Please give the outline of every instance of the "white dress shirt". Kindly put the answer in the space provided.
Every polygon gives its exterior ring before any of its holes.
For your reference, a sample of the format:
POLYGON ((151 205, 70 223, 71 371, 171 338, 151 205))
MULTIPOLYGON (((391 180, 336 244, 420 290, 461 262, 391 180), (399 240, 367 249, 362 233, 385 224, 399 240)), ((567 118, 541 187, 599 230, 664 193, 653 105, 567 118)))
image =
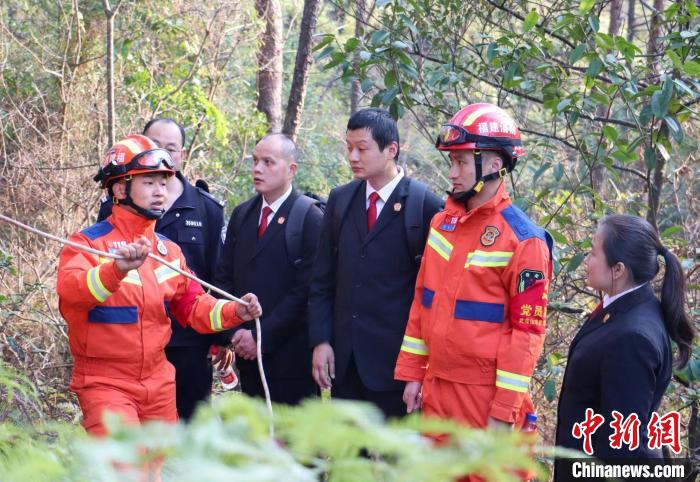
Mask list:
POLYGON ((372 187, 369 181, 366 184, 366 209, 368 209, 370 204, 369 198, 372 192, 378 192, 379 198, 376 203, 377 213, 377 218, 378 218, 382 209, 398 184, 404 176, 404 170, 399 166, 397 165, 398 173, 392 180, 379 190, 372 187))
POLYGON ((262 219, 262 212, 267 205, 272 210, 268 217, 267 222, 267 226, 269 226, 276 213, 282 205, 291 194, 292 190, 292 186, 290 185, 289 189, 279 198, 271 204, 266 201, 264 195, 260 213, 259 218, 258 226, 260 226, 262 219))
POLYGON ((617 294, 612 296, 607 295, 604 295, 603 302, 603 307, 605 308, 619 298, 631 292, 640 288, 646 284, 647 283, 642 283, 644 284, 639 285, 617 294))

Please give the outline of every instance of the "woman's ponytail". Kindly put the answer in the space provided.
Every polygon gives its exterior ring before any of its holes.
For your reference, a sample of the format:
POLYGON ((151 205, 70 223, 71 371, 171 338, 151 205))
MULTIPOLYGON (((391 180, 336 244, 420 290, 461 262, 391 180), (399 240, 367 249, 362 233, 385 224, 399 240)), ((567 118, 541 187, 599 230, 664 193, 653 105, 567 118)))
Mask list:
POLYGON ((666 327, 670 337, 678 345, 678 356, 677 367, 684 367, 690 358, 695 330, 685 310, 686 303, 686 281, 680 262, 676 256, 661 244, 659 251, 665 262, 665 272, 661 292, 661 303, 666 327))

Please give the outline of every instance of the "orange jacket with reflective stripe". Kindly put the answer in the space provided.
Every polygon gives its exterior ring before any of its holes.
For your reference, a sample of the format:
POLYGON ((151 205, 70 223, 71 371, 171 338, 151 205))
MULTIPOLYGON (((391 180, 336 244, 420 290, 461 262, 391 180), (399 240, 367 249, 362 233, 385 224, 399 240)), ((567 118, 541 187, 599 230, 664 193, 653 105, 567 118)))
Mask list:
POLYGON ((434 216, 417 280, 414 297, 403 342, 395 370, 395 379, 409 381, 422 381, 428 369, 437 378, 464 384, 495 384, 496 392, 489 415, 501 420, 513 422, 520 408, 544 341, 548 285, 552 275, 551 238, 543 229, 537 226, 520 210, 513 205, 502 184, 496 195, 480 207, 467 212, 464 204, 448 198, 445 210, 434 216))
MULTIPOLYGON (((217 299, 205 293, 200 285, 149 257, 137 270, 121 273, 112 259, 104 258, 67 246, 61 252, 58 271, 57 291, 59 296, 59 308, 69 327, 69 342, 74 361, 74 374, 110 376, 120 378, 144 378, 161 368, 165 361, 164 348, 171 336, 171 323, 166 311, 170 310, 175 318, 203 333, 209 333, 231 328, 243 322, 235 314, 236 303, 217 299)), ((72 241, 104 251, 113 252, 121 246, 130 243, 143 236, 151 241, 154 252, 180 268, 187 269, 184 256, 177 244, 154 233, 155 222, 132 213, 119 206, 115 206, 112 215, 105 220, 71 236, 72 241)))

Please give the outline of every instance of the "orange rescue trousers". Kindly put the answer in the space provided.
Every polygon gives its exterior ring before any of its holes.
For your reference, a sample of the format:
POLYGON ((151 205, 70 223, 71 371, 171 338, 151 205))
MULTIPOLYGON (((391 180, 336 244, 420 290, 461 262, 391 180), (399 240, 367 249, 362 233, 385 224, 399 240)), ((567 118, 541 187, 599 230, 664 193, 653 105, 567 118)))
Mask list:
MULTIPOLYGON (((456 383, 435 377, 428 370, 422 386, 422 411, 425 416, 451 419, 473 428, 483 429, 487 427, 489 410, 496 391, 496 385, 481 385, 456 383)), ((519 430, 523 426, 527 413, 535 413, 534 407, 529 396, 526 396, 514 425, 515 430, 519 430)), ((481 482, 486 479, 473 475, 458 478, 458 482, 481 482)), ((530 481, 536 474, 518 472, 519 480, 530 481)), ((433 437, 438 445, 445 440, 442 436, 433 437)))
POLYGON ((151 376, 141 379, 126 379, 93 375, 74 374, 71 388, 77 395, 83 414, 82 424, 88 433, 98 436, 107 435, 103 423, 104 412, 116 412, 128 424, 138 424, 151 420, 156 420, 175 423, 178 419, 175 400, 175 379, 173 366, 165 361, 161 369, 154 370, 151 376))
MULTIPOLYGON (((154 420, 174 423, 178 421, 175 399, 174 367, 166 361, 160 369, 156 370, 151 376, 141 379, 125 379, 94 375, 74 374, 71 388, 77 395, 83 414, 82 425, 90 435, 98 437, 106 436, 108 432, 102 420, 107 411, 119 415, 125 424, 135 425, 154 420)), ((112 462, 116 470, 131 473, 137 470, 138 480, 159 482, 162 467, 165 461, 163 456, 157 456, 136 468, 128 464, 112 462)))

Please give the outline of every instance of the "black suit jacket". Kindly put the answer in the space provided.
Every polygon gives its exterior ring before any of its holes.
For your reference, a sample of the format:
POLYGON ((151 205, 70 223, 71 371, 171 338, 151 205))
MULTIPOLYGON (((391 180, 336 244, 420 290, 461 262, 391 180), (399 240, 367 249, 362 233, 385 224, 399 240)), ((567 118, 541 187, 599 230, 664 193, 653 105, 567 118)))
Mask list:
MULTIPOLYGON (((592 408, 594 412, 605 417, 605 421, 592 437, 594 457, 604 460, 612 460, 622 458, 649 458, 662 457, 661 452, 647 449, 648 434, 646 429, 651 413, 657 409, 670 380, 672 372, 672 352, 660 305, 648 282, 642 287, 618 299, 586 321, 572 342, 559 400, 556 445, 581 451, 583 439, 574 439, 572 432, 573 424, 584 421, 586 408, 592 408), (625 418, 635 412, 640 418, 639 448, 631 453, 623 443, 622 449, 611 449, 608 437, 614 432, 609 424, 613 421, 612 410, 618 410, 625 418)), ((570 473, 561 462, 556 465, 556 480, 569 480, 570 473)))
MULTIPOLYGON (((323 215, 318 207, 312 205, 304 220, 302 256, 302 262, 295 268, 289 260, 285 239, 285 231, 291 208, 300 194, 294 189, 274 216, 260 240, 257 239, 258 222, 262 205, 262 197, 258 195, 241 204, 234 209, 228 225, 226 239, 215 278, 217 286, 236 296, 241 296, 249 292, 256 293, 263 308, 263 316, 261 320, 263 358, 266 375, 273 385, 274 380, 300 378, 311 380, 311 354, 308 342, 307 307, 309 283, 312 262, 316 251, 323 215), (234 233, 239 215, 243 217, 240 232, 234 233)), ((242 371, 257 377, 257 362, 238 359, 237 364, 242 371)), ((242 325, 255 333, 254 321, 242 325)), ((286 401, 276 395, 277 401, 286 401)))
MULTIPOLYGON (((368 233, 366 213, 366 181, 358 185, 346 184, 330 192, 310 290, 310 340, 312 348, 323 342, 330 342, 335 352, 336 382, 341 383, 353 355, 362 383, 373 391, 387 391, 401 389, 404 384, 393 379, 394 367, 401 345, 413 296, 418 267, 409 251, 404 218, 410 178, 404 177, 396 187, 383 208, 372 231, 368 233), (342 193, 353 188, 357 188, 342 224, 338 239, 334 240, 333 221, 336 199, 342 193)), ((424 228, 427 234, 432 217, 442 208, 442 200, 428 191, 423 206, 424 228)))

